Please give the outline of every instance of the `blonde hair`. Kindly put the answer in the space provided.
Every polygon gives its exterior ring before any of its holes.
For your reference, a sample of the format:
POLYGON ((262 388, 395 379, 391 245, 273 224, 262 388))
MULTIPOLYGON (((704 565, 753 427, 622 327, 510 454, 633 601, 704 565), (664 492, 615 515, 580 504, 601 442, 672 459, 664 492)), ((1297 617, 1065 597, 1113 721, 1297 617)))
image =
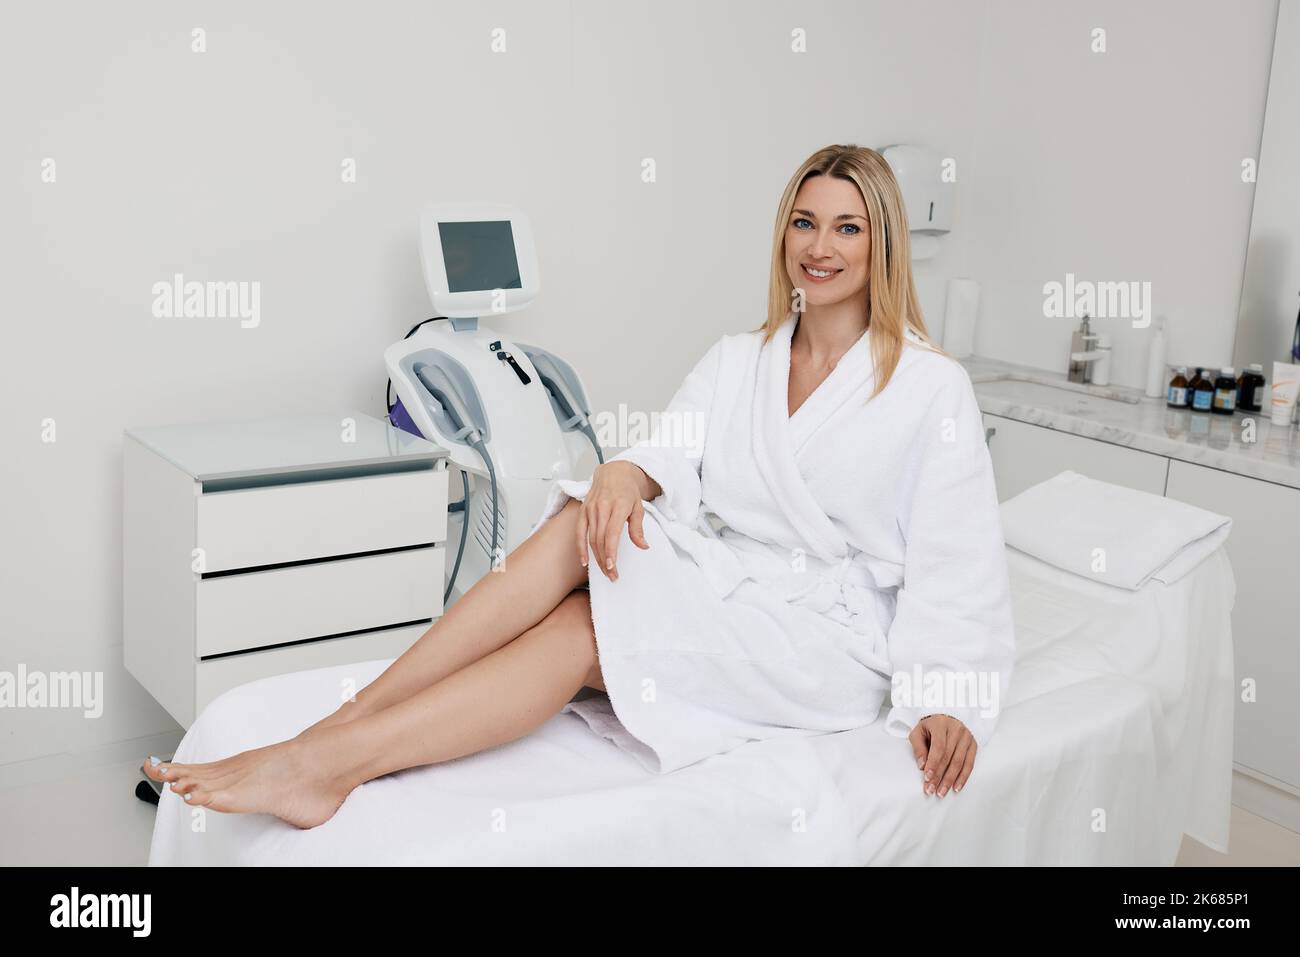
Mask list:
POLYGON ((901 357, 906 329, 911 331, 934 350, 946 355, 929 336, 920 308, 912 272, 909 230, 900 188, 888 162, 875 150, 855 145, 832 145, 816 151, 801 165, 790 180, 781 199, 775 223, 767 320, 760 329, 765 345, 792 314, 794 286, 785 264, 785 239, 797 193, 806 180, 814 176, 833 176, 853 183, 862 194, 868 214, 871 239, 868 290, 868 320, 873 363, 877 373, 872 399, 888 384, 901 357))

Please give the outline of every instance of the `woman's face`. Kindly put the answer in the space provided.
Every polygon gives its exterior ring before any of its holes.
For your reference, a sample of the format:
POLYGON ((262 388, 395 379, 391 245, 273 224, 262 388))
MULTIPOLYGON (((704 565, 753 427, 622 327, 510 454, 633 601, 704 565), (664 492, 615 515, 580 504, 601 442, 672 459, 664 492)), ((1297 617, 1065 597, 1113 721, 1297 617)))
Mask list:
POLYGON ((821 306, 835 304, 856 296, 864 297, 868 282, 871 244, 867 211, 861 194, 853 182, 835 177, 819 175, 806 179, 798 191, 785 236, 786 269, 795 288, 804 290, 804 304, 821 306))

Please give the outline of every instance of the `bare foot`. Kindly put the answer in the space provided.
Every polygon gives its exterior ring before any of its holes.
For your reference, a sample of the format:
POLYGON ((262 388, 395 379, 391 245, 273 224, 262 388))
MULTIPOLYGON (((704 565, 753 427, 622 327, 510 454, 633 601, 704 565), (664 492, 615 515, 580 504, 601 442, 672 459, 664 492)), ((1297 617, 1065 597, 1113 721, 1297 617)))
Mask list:
POLYGON ((322 747, 319 736, 308 739, 300 738, 241 753, 220 761, 204 764, 180 764, 164 761, 156 765, 147 760, 142 769, 151 780, 167 784, 190 805, 223 812, 269 813, 300 828, 310 828, 320 825, 332 817, 355 785, 346 782, 322 747))

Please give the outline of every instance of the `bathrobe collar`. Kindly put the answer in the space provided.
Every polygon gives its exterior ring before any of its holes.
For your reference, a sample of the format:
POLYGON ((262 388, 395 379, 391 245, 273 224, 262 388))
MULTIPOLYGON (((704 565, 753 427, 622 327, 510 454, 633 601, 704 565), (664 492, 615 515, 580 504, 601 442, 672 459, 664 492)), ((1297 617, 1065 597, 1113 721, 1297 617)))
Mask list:
POLYGON ((844 559, 850 554, 849 545, 814 498, 796 461, 814 433, 848 402, 865 403, 875 380, 868 329, 844 355, 830 374, 790 417, 788 396, 791 340, 798 318, 792 313, 762 350, 758 366, 753 411, 754 448, 766 483, 790 522, 814 553, 826 559, 844 559))

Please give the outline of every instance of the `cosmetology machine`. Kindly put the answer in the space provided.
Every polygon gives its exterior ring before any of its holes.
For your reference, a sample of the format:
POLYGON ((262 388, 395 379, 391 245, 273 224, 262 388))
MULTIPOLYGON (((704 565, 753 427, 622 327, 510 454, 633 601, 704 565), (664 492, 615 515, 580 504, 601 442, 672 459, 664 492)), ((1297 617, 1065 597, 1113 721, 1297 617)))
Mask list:
POLYGON ((451 465, 461 471, 464 498, 450 508, 462 515, 455 560, 449 564, 446 603, 454 602, 529 534, 556 478, 581 478, 577 464, 591 447, 598 463, 604 458, 589 418, 590 408, 582 382, 569 363, 542 348, 512 341, 479 321, 526 307, 539 292, 537 257, 529 221, 522 212, 505 205, 461 204, 430 207, 420 220, 420 247, 424 278, 437 316, 420 323, 383 353, 396 398, 387 411, 392 424, 447 448, 451 465))

